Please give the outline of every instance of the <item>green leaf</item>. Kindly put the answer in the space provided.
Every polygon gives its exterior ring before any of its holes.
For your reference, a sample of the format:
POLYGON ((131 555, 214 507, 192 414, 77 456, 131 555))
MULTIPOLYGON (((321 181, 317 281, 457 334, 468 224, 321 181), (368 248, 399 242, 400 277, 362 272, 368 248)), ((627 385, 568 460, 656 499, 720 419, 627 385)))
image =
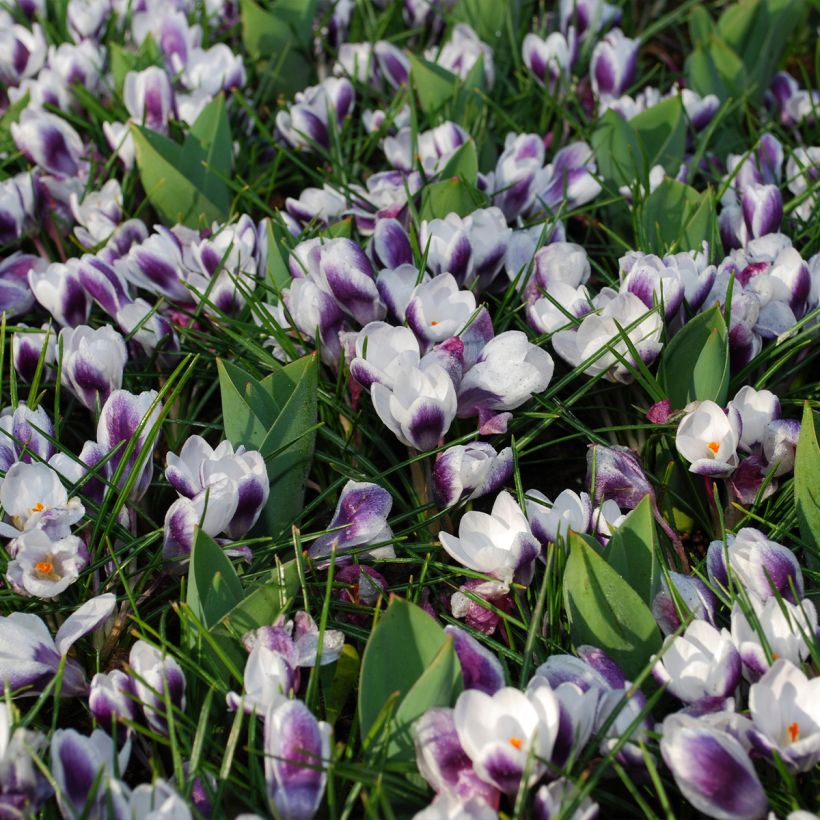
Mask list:
POLYGON ((729 97, 740 98, 748 89, 748 79, 744 63, 734 50, 717 35, 713 36, 707 48, 696 47, 685 60, 685 73, 690 87, 702 96, 714 94, 724 101, 729 97))
POLYGON ((183 153, 190 151, 195 153, 194 161, 204 162, 206 167, 225 177, 229 176, 232 168, 233 142, 225 104, 224 94, 220 93, 203 109, 192 126, 183 144, 183 153))
POLYGON ((442 179, 446 180, 455 177, 463 180, 474 187, 478 172, 478 161, 475 143, 471 138, 457 149, 443 168, 440 175, 442 179))
POLYGON ((699 194, 694 188, 672 179, 666 179, 650 195, 643 204, 641 219, 644 233, 650 250, 661 255, 672 250, 684 251, 701 249, 703 241, 711 241, 715 230, 715 213, 711 189, 699 194))
POLYGON ((283 247, 283 243, 288 241, 289 234, 284 226, 278 219, 268 218, 267 223, 267 245, 266 268, 267 281, 278 293, 292 282, 292 277, 288 266, 287 253, 283 247))
MULTIPOLYGON (((520 10, 520 0, 507 0, 503 2, 496 0, 461 0, 455 6, 451 15, 454 22, 466 22, 476 31, 481 40, 493 46, 503 37, 506 27, 507 16, 511 15, 512 25, 512 30, 516 32, 520 10)), ((503 55, 497 52, 497 60, 503 55)))
POLYGON ((422 192, 420 219, 427 220, 446 217, 450 213, 455 213, 461 216, 465 216, 473 212, 476 208, 485 207, 488 198, 473 186, 457 178, 453 178, 425 186, 422 192))
POLYGON ((310 46, 311 28, 316 6, 315 0, 280 0, 270 12, 262 8, 253 0, 240 0, 240 8, 243 44, 253 59, 267 64, 269 77, 266 81, 271 92, 291 96, 309 84, 312 65, 307 56, 310 46))
POLYGON ((416 92, 422 111, 428 114, 438 111, 442 106, 456 95, 459 84, 458 77, 437 64, 420 57, 410 54, 410 76, 412 85, 416 92))
POLYGON ((638 114, 629 121, 629 125, 637 134, 643 146, 646 158, 647 173, 653 167, 658 164, 662 165, 668 174, 675 175, 679 170, 685 153, 687 124, 681 96, 674 96, 638 114))
POLYGON ((794 496, 801 537, 804 542, 815 548, 807 554, 808 562, 814 569, 820 565, 818 559, 817 546, 820 542, 820 448, 818 444, 814 414, 809 403, 805 401, 800 433, 796 450, 794 474, 794 496))
POLYGON ((204 531, 198 530, 190 560, 186 601, 192 611, 203 624, 209 628, 215 624, 243 598, 244 590, 231 562, 222 549, 204 531))
POLYGON ((629 585, 641 598, 649 608, 657 592, 660 580, 660 571, 658 561, 658 542, 651 502, 651 498, 647 495, 626 517, 623 523, 616 530, 602 554, 606 561, 629 585))
POLYGON ((646 176, 642 145, 636 132, 625 119, 609 109, 604 115, 592 136, 591 141, 600 173, 610 184, 614 191, 621 185, 630 185, 646 176))
POLYGON ((712 400, 722 406, 727 398, 729 382, 728 332, 718 305, 694 317, 680 330, 664 348, 661 355, 658 378, 674 408, 681 409, 691 401, 700 400, 712 400))
POLYGON ((359 673, 361 662, 358 651, 352 644, 345 644, 339 658, 335 663, 322 667, 325 710, 325 718, 329 723, 334 724, 340 716, 355 685, 359 673))
POLYGON ((383 707, 395 694, 400 701, 394 716, 396 723, 390 747, 391 752, 411 760, 412 755, 406 743, 407 720, 428 708, 451 705, 462 687, 460 669, 449 636, 425 611, 404 599, 393 598, 370 636, 363 655, 359 685, 358 712, 362 737, 366 738, 379 717, 383 707), (414 694, 402 713, 403 702, 412 690, 414 694))
POLYGON ((260 383, 230 362, 218 358, 217 365, 219 378, 225 436, 235 446, 241 444, 258 450, 267 435, 272 418, 276 412, 276 406, 271 402, 267 392, 260 387, 260 383))
POLYGON ((570 537, 570 553, 564 573, 563 586, 565 608, 569 621, 572 640, 575 645, 591 644, 604 650, 623 668, 628 678, 633 679, 643 670, 652 655, 660 649, 661 639, 656 622, 650 610, 641 598, 597 552, 584 536, 572 533, 570 537))
POLYGON ((689 25, 689 30, 691 41, 694 46, 706 46, 715 29, 715 24, 710 14, 701 6, 694 6, 690 12, 689 25))

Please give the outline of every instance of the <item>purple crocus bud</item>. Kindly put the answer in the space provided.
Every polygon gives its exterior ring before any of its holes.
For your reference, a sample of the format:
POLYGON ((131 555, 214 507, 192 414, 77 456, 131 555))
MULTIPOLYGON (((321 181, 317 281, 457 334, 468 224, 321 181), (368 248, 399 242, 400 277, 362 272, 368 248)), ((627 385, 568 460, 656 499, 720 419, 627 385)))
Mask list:
POLYGON ((540 84, 553 92, 562 88, 569 81, 574 55, 575 30, 570 28, 567 36, 560 32, 553 32, 545 40, 533 33, 529 33, 525 36, 522 46, 522 56, 524 63, 532 72, 540 84))
POLYGON ((647 308, 652 308, 656 305, 663 305, 665 318, 669 320, 677 314, 683 302, 684 296, 684 286, 676 268, 668 268, 657 255, 638 252, 630 252, 619 259, 619 269, 621 281, 621 291, 632 293, 640 298, 647 308))
POLYGON ((48 173, 60 178, 71 177, 81 177, 87 172, 87 163, 83 158, 86 152, 86 147, 74 128, 62 118, 43 110, 27 107, 21 114, 18 122, 11 125, 11 133, 17 147, 31 160, 48 173))
POLYGON ((499 491, 512 476, 513 456, 511 448, 505 448, 499 453, 487 442, 472 442, 465 445, 457 445, 437 454, 432 476, 434 497, 439 507, 444 508, 452 506, 462 500, 470 500, 499 491))
POLYGON ((431 221, 422 221, 419 234, 419 245, 427 255, 427 267, 435 277, 445 273, 451 274, 459 285, 463 285, 466 280, 471 259, 472 249, 464 222, 457 214, 451 213, 444 219, 435 219, 431 221))
POLYGON ((133 246, 127 256, 114 263, 115 271, 137 286, 166 297, 175 302, 186 305, 193 305, 194 298, 183 282, 183 248, 177 236, 167 229, 160 229, 138 245, 133 246))
MULTIPOLYGON (((555 820, 566 816, 565 811, 570 805, 574 803, 579 793, 578 788, 568 779, 562 777, 549 784, 540 787, 536 793, 532 808, 532 817, 536 820, 555 820)), ((599 805, 588 796, 580 801, 570 817, 574 820, 596 820, 599 812, 599 805)))
POLYGON ((561 0, 559 7, 560 26, 562 31, 567 31, 570 26, 575 27, 581 39, 607 29, 612 25, 620 22, 622 15, 622 10, 616 6, 600 0, 561 0))
POLYGON ((157 66, 152 66, 139 72, 131 71, 126 74, 123 86, 123 100, 132 119, 151 130, 165 133, 168 122, 174 112, 174 94, 169 77, 165 70, 157 66))
POLYGON ((72 729, 57 729, 51 739, 51 768, 57 787, 57 800, 64 817, 78 817, 85 816, 95 818, 110 817, 118 819, 130 816, 127 787, 115 777, 125 770, 130 756, 130 744, 123 747, 119 754, 111 738, 102 729, 95 729, 90 736, 85 736, 72 729))
POLYGON ((96 39, 101 33, 104 26, 111 16, 112 12, 112 5, 111 0, 69 0, 66 10, 66 23, 73 39, 78 43, 90 39, 96 39))
POLYGON ((483 59, 484 75, 486 87, 491 89, 494 82, 493 50, 485 43, 480 40, 476 32, 467 23, 459 23, 454 26, 449 40, 441 46, 428 49, 425 53, 426 57, 462 79, 466 79, 473 67, 479 59, 483 59))
POLYGON ((322 279, 341 308, 362 325, 385 318, 386 309, 379 296, 372 267, 367 257, 358 245, 351 240, 343 238, 331 239, 321 246, 319 261, 319 272, 322 279))
POLYGON ((310 820, 317 812, 324 793, 327 778, 325 766, 331 755, 331 726, 323 721, 317 721, 306 705, 298 700, 282 700, 270 707, 266 715, 264 733, 265 773, 271 810, 280 816, 289 820, 310 820))
POLYGON ((465 689, 476 689, 491 695, 504 686, 504 674, 500 663, 495 655, 467 632, 453 625, 446 625, 445 632, 453 638, 455 650, 459 658, 465 689))
POLYGON ((743 218, 749 237, 755 238, 779 231, 783 215, 783 199, 779 188, 774 185, 766 185, 752 184, 745 188, 741 195, 741 205, 743 218))
POLYGON ((725 542, 717 540, 711 542, 707 551, 707 572, 713 585, 728 588, 727 561, 734 575, 735 582, 742 584, 748 594, 764 602, 776 592, 791 603, 796 603, 792 587, 796 590, 798 598, 802 597, 804 586, 802 571, 796 557, 787 547, 766 538, 764 534, 755 528, 747 527, 739 530, 735 535, 727 534, 725 542))
POLYGON ((498 806, 500 795, 497 789, 480 778, 474 769, 472 762, 462 747, 456 730, 453 708, 430 708, 415 723, 412 730, 416 751, 416 761, 418 770, 437 794, 455 794, 461 803, 478 797, 490 806, 498 806))
POLYGON ((410 64, 409 58, 405 52, 393 44, 381 39, 375 43, 373 49, 380 73, 390 86, 398 88, 406 84, 409 76, 410 64))
POLYGON ((781 476, 790 473, 794 467, 796 449, 800 433, 801 425, 798 420, 774 420, 767 425, 764 432, 762 446, 767 465, 767 470, 774 466, 774 476, 781 476))
POLYGON ((0 619, 0 640, 5 648, 0 661, 0 685, 3 693, 25 696, 37 695, 48 685, 57 673, 65 656, 60 695, 65 696, 77 696, 85 694, 87 685, 83 668, 75 659, 67 657, 69 649, 81 637, 99 628, 110 617, 116 603, 116 597, 110 593, 90 599, 65 620, 53 639, 46 624, 36 615, 17 611, 0 619))
POLYGON ((640 40, 627 38, 621 30, 616 28, 611 31, 596 45, 591 58, 590 74, 593 90, 598 97, 619 97, 625 94, 634 79, 637 63, 637 57, 640 44, 640 40))
POLYGON ((768 799, 747 753, 738 741, 727 732, 713 728, 696 718, 673 713, 664 720, 660 746, 661 754, 682 794, 696 809, 717 820, 759 820, 766 815, 768 799))
POLYGON ((562 148, 555 156, 552 163, 546 166, 540 174, 537 181, 536 194, 531 213, 537 214, 545 210, 551 213, 563 209, 572 209, 591 202, 602 190, 600 183, 596 179, 596 165, 592 148, 585 142, 579 141, 562 148))
POLYGON ((613 499, 621 508, 634 509, 646 495, 654 496, 654 491, 645 474, 635 453, 627 447, 606 447, 602 445, 591 445, 587 452, 587 484, 590 488, 596 502, 606 499, 613 499))
POLYGON ((686 618, 687 612, 693 616, 714 626, 717 601, 715 595, 703 581, 696 577, 670 571, 668 575, 674 589, 674 593, 670 590, 665 573, 661 580, 661 588, 653 600, 652 611, 664 635, 671 635, 679 629, 682 623, 682 616, 686 618), (685 608, 682 614, 678 602, 682 603, 685 608))
POLYGON ((521 134, 509 133, 505 139, 504 150, 496 163, 495 174, 493 203, 500 208, 508 220, 514 219, 532 206, 536 191, 539 175, 543 168, 545 152, 543 139, 538 134, 521 134))
MULTIPOLYGON (((375 607, 380 599, 386 599, 389 585, 383 575, 371 567, 361 564, 348 564, 337 569, 334 576, 334 597, 346 604, 371 609, 375 607)), ((351 612, 343 610, 340 617, 359 626, 366 627, 372 622, 372 613, 366 612, 351 612)))
POLYGON ((90 311, 90 301, 80 282, 79 275, 80 262, 76 259, 71 259, 64 263, 52 263, 44 270, 38 267, 33 267, 29 270, 28 277, 30 288, 38 302, 50 313, 59 324, 73 327, 87 322, 90 311))
POLYGON ((541 491, 529 490, 526 494, 526 508, 533 534, 543 546, 568 539, 570 531, 583 534, 590 530, 592 523, 592 503, 588 494, 584 492, 580 494, 568 489, 561 492, 553 503, 541 491))
POLYGON ((476 363, 465 373, 458 390, 458 415, 463 418, 478 414, 479 410, 490 410, 496 413, 517 409, 534 394, 545 391, 552 377, 554 366, 552 359, 546 351, 530 343, 522 331, 506 331, 489 341, 481 352, 476 363))
POLYGON ((15 370, 22 379, 28 382, 32 382, 42 355, 43 359, 44 372, 49 378, 52 373, 56 359, 56 338, 53 329, 48 325, 43 325, 40 331, 29 329, 25 324, 20 324, 17 331, 12 335, 12 353, 15 370))
POLYGON ((77 273, 80 283, 91 298, 110 316, 116 316, 117 312, 132 301, 127 291, 127 284, 123 278, 112 266, 101 259, 87 253, 81 258, 77 273))
MULTIPOLYGON (((0 182, 0 245, 10 244, 22 238, 29 229, 33 220, 35 207, 35 191, 32 174, 28 173, 21 173, 13 177, 9 178, 0 182)), ((7 261, 4 259, 4 268, 7 261)))
POLYGON ((52 790, 48 782, 39 769, 35 761, 44 752, 48 739, 40 732, 18 726, 12 729, 16 721, 14 711, 4 703, 0 705, 0 779, 0 812, 11 818, 33 816, 39 811, 44 800, 51 796, 52 790))
POLYGON ((131 490, 130 499, 135 501, 142 497, 150 484, 153 468, 151 454, 156 442, 154 428, 158 425, 161 407, 156 401, 157 391, 146 391, 136 395, 124 390, 114 390, 104 404, 97 427, 97 441, 104 452, 116 451, 107 462, 107 468, 112 477, 117 472, 133 439, 134 445, 120 476, 119 483, 123 487, 140 460, 141 471, 131 490))
MULTIPOLYGON (((332 531, 317 538, 310 548, 310 556, 314 559, 326 558, 334 553, 341 554, 353 548, 392 540, 392 531, 387 521, 392 505, 392 498, 386 490, 373 483, 348 481, 341 493, 332 519, 328 527, 332 531)), ((388 547, 391 556, 394 555, 392 547, 388 547)), ((386 556, 381 549, 376 551, 382 555, 386 556)))
POLYGON ((65 328, 60 332, 59 343, 62 348, 61 379, 87 409, 94 410, 105 402, 113 391, 121 387, 123 372, 127 359, 127 352, 123 338, 108 325, 95 329, 81 325, 75 328, 65 328))
POLYGON ((370 244, 369 251, 375 265, 380 269, 386 268, 393 269, 406 264, 412 264, 414 260, 409 237, 403 225, 396 219, 380 219, 376 224, 370 244))
POLYGON ((652 672, 656 681, 684 703, 693 704, 708 698, 725 699, 733 693, 740 681, 741 673, 741 658, 727 629, 720 630, 705 621, 695 619, 689 624, 683 635, 667 637, 659 659, 655 662, 652 672))
POLYGON ((53 443, 54 431, 52 421, 41 404, 36 410, 32 410, 21 401, 12 416, 10 431, 0 431, 0 446, 13 444, 16 459, 30 464, 36 461, 47 461, 56 451, 53 443))
MULTIPOLYGON (((114 670, 109 673, 97 673, 92 679, 88 699, 89 710, 96 721, 110 734, 114 733, 113 724, 135 721, 136 714, 136 687, 133 679, 122 670, 114 670)), ((123 727, 118 730, 120 740, 130 729, 123 727)))
POLYGON ((186 681, 182 670, 174 659, 142 640, 138 640, 131 649, 129 657, 129 665, 133 673, 136 698, 142 709, 149 728, 162 735, 168 735, 168 717, 166 713, 165 696, 167 692, 172 708, 184 711, 186 681))
POLYGON ((6 14, 3 24, 3 29, 0 35, 2 46, 0 61, 0 78, 6 87, 19 85, 23 79, 36 77, 45 63, 48 46, 41 26, 37 22, 29 28, 23 25, 12 25, 12 20, 6 14))

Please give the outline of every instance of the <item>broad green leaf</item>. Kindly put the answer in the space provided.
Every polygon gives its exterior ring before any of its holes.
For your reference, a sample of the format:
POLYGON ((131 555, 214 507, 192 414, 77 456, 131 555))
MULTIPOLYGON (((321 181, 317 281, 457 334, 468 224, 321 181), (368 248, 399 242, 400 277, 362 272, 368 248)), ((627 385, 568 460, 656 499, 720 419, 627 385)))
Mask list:
POLYGON ((689 30, 691 41, 694 46, 704 46, 708 45, 709 40, 715 30, 715 24, 710 14, 701 6, 694 6, 690 12, 689 25, 689 30))
POLYGON ((742 97, 748 89, 747 73, 743 62, 734 50, 717 35, 713 35, 707 48, 696 47, 685 60, 685 73, 690 87, 702 96, 713 94, 724 100, 731 96, 735 98, 742 97))
POLYGON ((258 450, 268 433, 270 425, 277 411, 266 392, 255 379, 230 362, 218 358, 217 363, 219 378, 225 437, 236 446, 240 443, 258 450))
POLYGON ((658 543, 650 497, 647 495, 626 517, 623 523, 617 529, 602 552, 606 561, 629 585, 641 598, 646 605, 650 607, 658 589, 660 578, 658 559, 658 543))
POLYGON ((435 63, 414 55, 410 53, 410 73, 412 85, 416 92, 421 109, 428 114, 438 111, 443 105, 454 97, 457 92, 460 80, 453 74, 435 63))
POLYGON ((661 644, 661 638, 653 615, 642 599, 583 537, 573 532, 570 536, 570 553, 565 569, 563 581, 564 602, 570 626, 571 637, 575 646, 589 644, 603 649, 623 668, 628 678, 633 679, 642 671, 661 644))
POLYGON ((711 190, 698 193, 694 188, 672 179, 666 179, 650 195, 644 203, 641 217, 644 234, 650 250, 661 255, 670 251, 700 250, 704 240, 711 241, 714 233, 715 219, 711 190))
POLYGON ((723 406, 728 393, 729 378, 728 333, 718 305, 711 309, 694 317, 681 329, 663 349, 658 374, 658 378, 674 408, 681 409, 693 400, 712 400, 723 406))
POLYGON ((244 590, 231 562, 222 549, 204 531, 198 530, 190 560, 186 602, 203 625, 209 628, 215 624, 243 598, 244 590))
POLYGON ((429 184, 423 188, 421 201, 420 216, 421 220, 429 220, 446 217, 450 213, 455 213, 463 217, 486 205, 487 200, 485 196, 473 186, 457 178, 429 184))
POLYGON ((287 232, 283 225, 276 219, 268 218, 267 223, 267 244, 266 267, 267 282, 278 292, 290 285, 292 278, 288 265, 286 252, 282 245, 287 232))
POLYGON ((312 67, 307 55, 309 47, 310 27, 314 14, 315 0, 293 0, 277 3, 271 11, 265 10, 252 0, 240 0, 243 44, 253 59, 266 61, 268 69, 268 75, 261 84, 272 92, 290 96, 308 85, 312 67))
POLYGON ((340 717, 350 695, 354 689, 359 673, 361 662, 358 652, 353 644, 345 644, 338 660, 333 664, 322 667, 321 671, 323 683, 325 710, 325 719, 332 724, 340 717))
POLYGON ((183 151, 196 151, 195 161, 204 161, 205 165, 224 177, 229 177, 232 168, 233 142, 225 104, 224 94, 220 93, 203 109, 192 126, 183 144, 183 151))
POLYGON ((817 437, 814 414, 809 403, 805 402, 800 433, 797 446, 794 473, 794 496, 801 537, 806 544, 814 546, 813 550, 807 551, 810 565, 815 568, 819 566, 817 548, 820 543, 820 450, 817 437))
POLYGON ((391 722, 390 741, 388 747, 388 757, 408 761, 415 760, 415 750, 411 730, 415 721, 431 708, 437 706, 450 706, 461 689, 461 668, 454 646, 452 637, 448 635, 432 661, 399 704, 391 722))
POLYGON ((683 160, 686 143, 686 131, 687 125, 681 96, 674 96, 645 110, 631 119, 628 124, 637 134, 643 146, 646 158, 647 171, 658 164, 662 165, 668 174, 676 175, 683 160))
POLYGON ((601 175, 608 181, 614 184, 614 190, 623 185, 631 185, 647 176, 641 143, 634 129, 624 118, 612 111, 607 111, 601 119, 597 128, 592 135, 591 142, 601 175))
POLYGON ((348 216, 333 223, 320 233, 320 236, 331 238, 352 238, 353 218, 348 216))
POLYGON ((454 177, 462 179, 470 185, 475 185, 478 171, 478 162, 475 142, 469 138, 451 157, 442 170, 440 175, 442 179, 446 180, 454 177))
MULTIPOLYGON (((506 31, 507 23, 507 15, 511 16, 513 31, 517 30, 517 24, 520 12, 520 0, 507 0, 503 2, 496 0, 461 0, 455 6, 452 13, 452 21, 457 22, 466 22, 477 32, 481 40, 492 45, 501 40, 506 31)), ((500 59, 504 53, 496 51, 496 59, 500 59)))
POLYGON ((399 701, 397 712, 401 709, 401 702, 436 660, 443 666, 437 668, 429 684, 423 684, 421 690, 408 707, 409 711, 415 710, 426 695, 438 702, 428 702, 427 707, 451 705, 461 686, 460 669, 457 663, 453 666, 441 654, 449 640, 441 626, 422 609, 403 599, 394 597, 371 634, 364 651, 359 682, 358 713, 362 737, 366 737, 378 718, 384 706, 392 696, 398 695, 399 701), (442 678, 450 683, 449 693, 441 682, 442 678))
POLYGON ((142 184, 148 198, 162 219, 169 224, 180 223, 190 227, 208 226, 213 222, 223 222, 228 218, 230 206, 230 194, 226 184, 209 172, 203 163, 207 161, 207 155, 192 142, 183 147, 164 136, 138 125, 131 125, 134 142, 136 158, 142 184))

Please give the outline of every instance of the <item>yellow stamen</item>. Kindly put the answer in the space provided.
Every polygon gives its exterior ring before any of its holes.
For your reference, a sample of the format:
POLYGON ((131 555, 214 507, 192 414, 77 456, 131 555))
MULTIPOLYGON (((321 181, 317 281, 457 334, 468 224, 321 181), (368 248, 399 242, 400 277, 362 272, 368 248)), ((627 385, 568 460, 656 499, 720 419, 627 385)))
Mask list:
POLYGON ((799 724, 796 722, 794 722, 788 726, 787 731, 789 735, 791 742, 794 743, 799 739, 799 724))
POLYGON ((714 441, 712 441, 707 444, 708 449, 710 449, 716 455, 719 450, 720 446, 718 442, 714 441))
POLYGON ((429 324, 434 327, 438 325, 439 323, 438 321, 434 320, 429 324))
POLYGON ((522 748, 523 743, 522 739, 512 736, 514 737, 510 737, 508 742, 515 748, 519 750, 522 748))
POLYGON ((40 512, 44 510, 45 509, 45 505, 41 502, 37 502, 31 509, 32 512, 40 512))
POLYGON ((35 564, 35 570, 39 573, 46 575, 50 575, 53 571, 54 567, 52 562, 48 561, 43 561, 35 564))

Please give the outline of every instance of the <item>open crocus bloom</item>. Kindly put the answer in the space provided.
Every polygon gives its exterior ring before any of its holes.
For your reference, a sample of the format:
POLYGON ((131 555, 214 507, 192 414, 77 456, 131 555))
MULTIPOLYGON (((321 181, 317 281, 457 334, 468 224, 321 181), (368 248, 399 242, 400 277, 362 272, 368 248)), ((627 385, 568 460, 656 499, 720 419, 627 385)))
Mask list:
POLYGON ((714 401, 704 401, 692 412, 687 414, 680 422, 676 436, 676 446, 678 451, 690 464, 690 472, 710 477, 722 478, 731 474, 738 465, 737 449, 740 438, 740 427, 738 415, 732 412, 727 414, 714 401))

